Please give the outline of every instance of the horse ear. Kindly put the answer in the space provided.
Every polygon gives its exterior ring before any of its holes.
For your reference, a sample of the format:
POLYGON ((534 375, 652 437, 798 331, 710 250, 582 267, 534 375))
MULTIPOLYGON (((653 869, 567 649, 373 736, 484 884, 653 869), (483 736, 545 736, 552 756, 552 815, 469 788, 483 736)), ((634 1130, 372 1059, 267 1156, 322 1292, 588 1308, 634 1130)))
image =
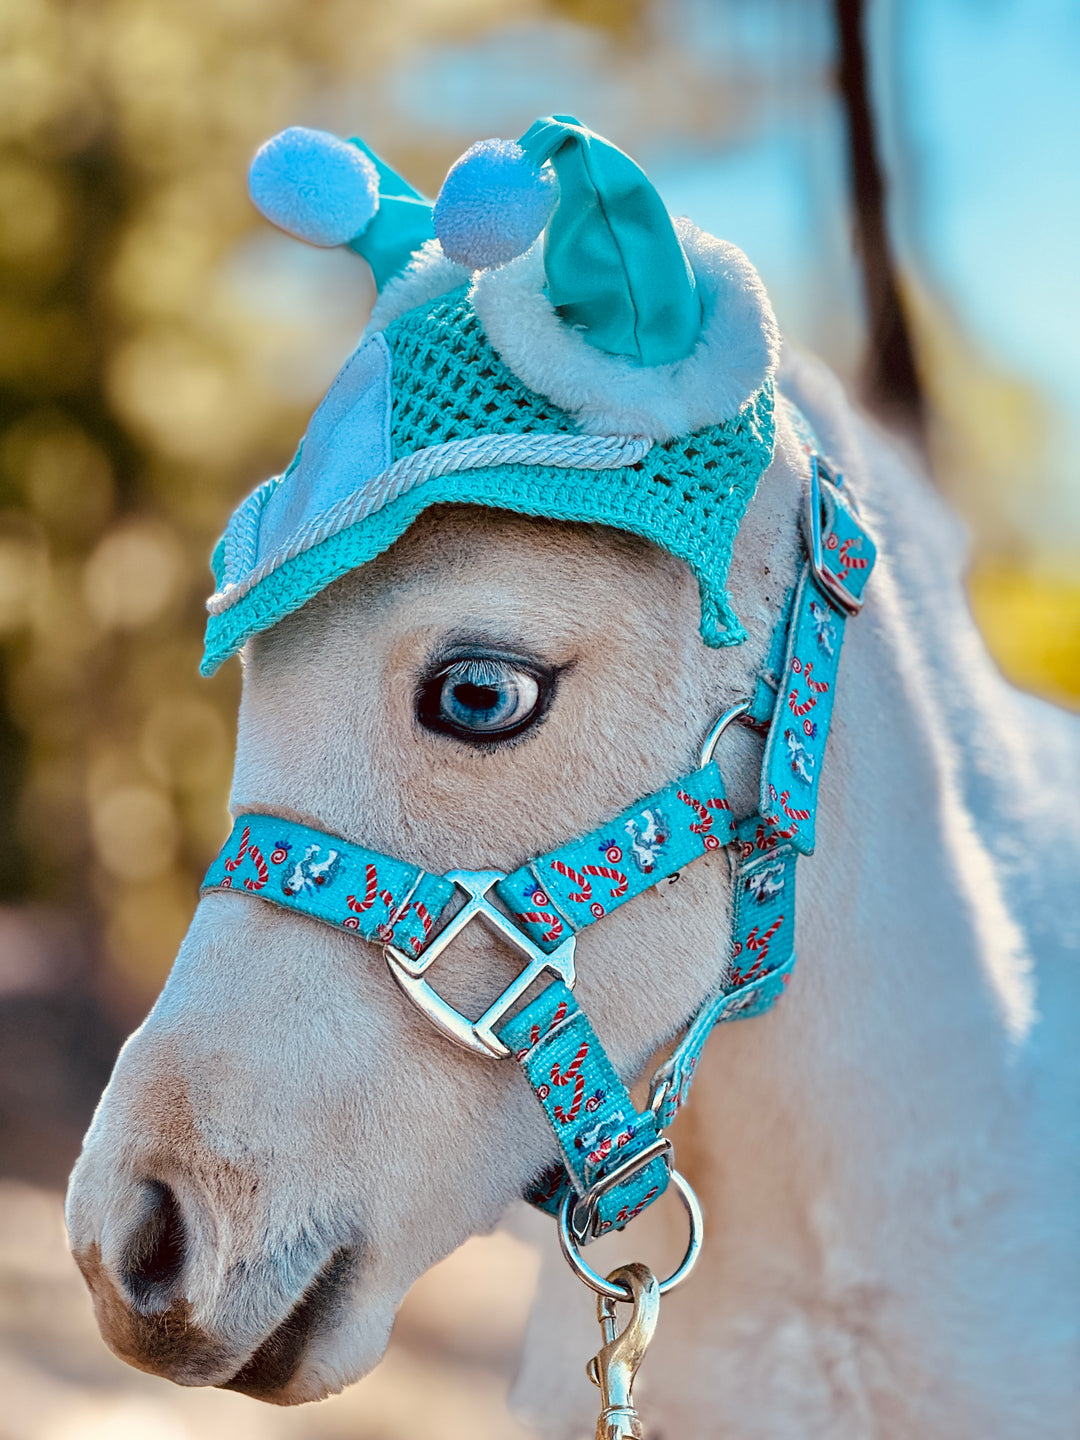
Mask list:
POLYGON ((704 320, 694 274, 663 201, 641 168, 628 155, 569 115, 539 118, 517 142, 489 139, 471 147, 450 170, 434 208, 435 228, 446 256, 479 271, 497 268, 527 251, 542 231, 546 297, 567 326, 595 349, 647 368, 684 360, 697 346, 704 320))
POLYGON ((315 245, 331 247, 343 244, 369 261, 378 290, 407 265, 413 253, 434 235, 431 204, 358 138, 346 142, 324 131, 291 126, 264 144, 253 159, 249 173, 249 189, 255 205, 265 217, 284 231, 315 245))

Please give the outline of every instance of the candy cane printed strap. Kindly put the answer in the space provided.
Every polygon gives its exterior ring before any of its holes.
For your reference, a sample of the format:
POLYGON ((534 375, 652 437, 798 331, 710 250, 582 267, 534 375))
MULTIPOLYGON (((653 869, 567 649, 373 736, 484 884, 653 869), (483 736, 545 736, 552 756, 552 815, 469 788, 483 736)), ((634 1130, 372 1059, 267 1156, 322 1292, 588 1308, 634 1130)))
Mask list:
POLYGON ((419 868, 311 828, 266 815, 250 814, 238 818, 220 856, 213 862, 203 882, 202 891, 235 888, 329 924, 355 932, 370 941, 393 942, 418 954, 454 891, 453 883, 419 868))
POLYGON ((564 1167, 547 1176, 524 1198, 550 1214, 556 1214, 568 1187, 584 1198, 619 1166, 628 1174, 626 1179, 599 1191, 588 1238, 624 1226, 666 1189, 671 1169, 665 1156, 646 1157, 657 1149, 658 1133, 655 1117, 650 1111, 638 1112, 588 1020, 570 990, 559 981, 551 983, 530 1005, 503 1025, 499 1035, 516 1056, 545 1113, 560 1148, 564 1167), (631 1163, 641 1157, 640 1167, 631 1163))
POLYGON ((734 823, 719 769, 714 761, 627 809, 586 836, 536 858, 507 877, 486 871, 437 875, 314 829, 263 815, 243 815, 207 875, 203 889, 235 889, 381 943, 402 988, 447 1034, 481 1053, 516 1055, 559 1145, 562 1166, 538 1179, 525 1198, 552 1214, 571 1190, 577 1195, 583 1241, 625 1225, 668 1188, 671 1148, 659 1137, 686 1099, 705 1040, 717 1024, 765 1013, 783 991, 794 969, 795 872, 798 855, 813 850, 817 799, 846 621, 857 612, 876 549, 836 477, 811 449, 806 564, 746 718, 768 728, 758 813, 734 823), (652 1080, 649 1108, 639 1112, 572 991, 575 974, 572 950, 576 934, 700 857, 726 847, 732 864, 733 895, 730 969, 652 1080), (492 1033, 475 1043, 484 1026, 450 1009, 424 978, 431 959, 474 914, 484 914, 530 957, 528 972, 488 1009, 492 1033), (438 924, 453 894, 464 888, 473 898, 447 925, 438 924), (545 971, 557 973, 530 1002, 524 988, 545 971), (490 887, 503 908, 496 911, 484 897, 490 887))
POLYGON ((739 824, 734 845, 731 968, 721 989, 696 1015, 679 1045, 653 1076, 649 1101, 661 1130, 670 1125, 687 1098, 702 1050, 713 1029, 722 1022, 756 1016, 768 1010, 783 991, 794 968, 795 875, 797 851, 756 815, 739 824))
MULTIPOLYGON (((813 852, 818 789, 833 706, 841 649, 848 614, 820 584, 809 563, 803 571, 796 593, 777 699, 762 768, 760 813, 804 854, 813 852)), ((839 490, 827 482, 820 488, 827 519, 820 536, 825 578, 844 589, 858 604, 877 555, 872 542, 839 490)))
POLYGON ((642 801, 584 837, 521 867, 497 885, 496 894, 518 921, 520 928, 542 948, 553 949, 568 931, 574 933, 669 877, 694 859, 728 844, 733 836, 731 810, 718 767, 712 763, 642 801))

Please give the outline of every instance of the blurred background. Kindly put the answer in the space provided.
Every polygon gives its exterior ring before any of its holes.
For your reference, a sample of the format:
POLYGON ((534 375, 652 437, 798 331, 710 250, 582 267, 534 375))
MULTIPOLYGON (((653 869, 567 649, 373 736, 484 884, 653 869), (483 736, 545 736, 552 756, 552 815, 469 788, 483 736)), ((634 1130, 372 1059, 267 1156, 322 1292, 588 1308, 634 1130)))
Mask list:
POLYGON ((451 162, 478 137, 519 135, 539 113, 572 112, 635 155, 675 211, 742 246, 763 274, 785 334, 823 356, 866 404, 920 446, 971 533, 970 597, 988 643, 1007 676, 1060 704, 1080 706, 1080 13, 1072 0, 487 0, 1 0, 0 22, 0 1440, 185 1440, 196 1435, 404 1437, 440 1413, 440 1431, 478 1439, 519 1434, 502 1402, 534 1270, 530 1251, 507 1235, 469 1243, 409 1300, 385 1366, 342 1399, 284 1414, 222 1392, 186 1392, 127 1370, 103 1351, 61 1240, 59 1193, 118 1045, 159 989, 194 906, 199 878, 223 838, 239 667, 197 678, 210 549, 234 503, 287 461, 314 405, 357 338, 372 297, 365 265, 350 252, 316 252, 265 226, 246 199, 245 166, 258 143, 289 123, 359 134, 431 195, 451 162))

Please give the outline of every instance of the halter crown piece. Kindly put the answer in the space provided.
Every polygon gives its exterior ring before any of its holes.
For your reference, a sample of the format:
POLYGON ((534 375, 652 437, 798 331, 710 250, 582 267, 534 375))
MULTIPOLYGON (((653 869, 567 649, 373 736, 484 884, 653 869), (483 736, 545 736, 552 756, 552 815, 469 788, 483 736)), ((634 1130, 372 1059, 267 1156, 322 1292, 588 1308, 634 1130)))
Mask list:
MULTIPOLYGON (((745 639, 725 588, 734 534, 773 449, 778 331, 758 275, 740 251, 669 215, 647 177, 629 157, 569 116, 541 118, 517 141, 480 141, 451 168, 434 208, 365 145, 304 129, 287 130, 261 148, 251 167, 251 196, 273 223, 317 245, 346 244, 370 263, 380 294, 366 332, 318 408, 292 464, 240 504, 215 552, 204 673, 344 574, 387 549, 428 505, 456 502, 611 526, 643 536, 689 563, 700 582, 702 639, 713 647, 745 639)), ((857 609, 876 554, 852 501, 797 412, 791 414, 810 458, 805 524, 806 562, 753 697, 721 718, 704 744, 700 769, 509 875, 493 871, 433 875, 344 838, 263 815, 241 816, 203 888, 239 890, 379 943, 401 989, 449 1039, 488 1057, 516 1056, 553 1130, 562 1160, 525 1197, 559 1218, 564 1248, 592 1285, 617 1299, 626 1294, 585 1267, 576 1246, 626 1224, 675 1182, 695 1220, 695 1207, 662 1134, 685 1100, 705 1039, 717 1023, 763 1013, 781 993, 794 965, 795 859, 813 849, 817 797, 845 625, 857 609), (654 1079, 647 1108, 638 1110, 574 995, 576 934, 710 851, 726 846, 733 863, 732 964, 654 1079), (520 976, 475 1020, 452 1009, 428 978, 441 951, 476 917, 498 930, 525 958, 520 976), (712 751, 733 718, 767 731, 757 813, 734 817, 712 751)))

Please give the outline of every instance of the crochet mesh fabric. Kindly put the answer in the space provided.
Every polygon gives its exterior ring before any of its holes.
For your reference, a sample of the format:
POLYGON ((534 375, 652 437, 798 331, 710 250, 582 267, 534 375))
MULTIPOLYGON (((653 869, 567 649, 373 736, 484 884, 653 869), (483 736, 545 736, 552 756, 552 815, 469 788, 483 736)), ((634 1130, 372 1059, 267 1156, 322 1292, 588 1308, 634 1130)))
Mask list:
MULTIPOLYGON (((702 603, 701 635, 711 647, 740 643, 746 634, 731 608, 725 585, 735 533, 761 474, 771 461, 774 437, 774 398, 771 384, 764 385, 732 420, 653 447, 638 465, 612 470, 572 469, 516 464, 462 471, 426 480, 352 527, 329 537, 282 564, 224 612, 209 619, 202 671, 209 675, 251 637, 293 612, 337 578, 386 550, 425 508, 442 503, 471 503, 547 518, 605 524, 643 536, 687 562, 698 577, 702 603)), ((571 418, 552 403, 527 389, 493 352, 463 287, 402 315, 383 332, 393 354, 391 444, 394 461, 420 449, 481 434, 578 432, 571 418)), ((214 564, 219 586, 222 580, 219 549, 214 564)))
MULTIPOLYGON (((394 352, 393 407, 391 435, 394 460, 421 448, 482 433, 510 433, 524 431, 577 432, 573 419, 549 401, 525 388, 491 349, 463 288, 433 303, 428 310, 411 311, 388 328, 386 337, 394 352)), ((748 434, 760 417, 745 410, 734 421, 654 447, 640 464, 616 473, 625 487, 629 480, 643 509, 654 503, 674 507, 689 530, 705 538, 717 513, 745 481, 746 464, 758 458, 760 436, 748 434)))
POLYGON ((568 415, 543 397, 525 388, 492 350, 463 287, 423 307, 407 312, 383 332, 393 352, 391 439, 394 461, 421 448, 485 433, 549 432, 574 433, 577 428, 568 415))

